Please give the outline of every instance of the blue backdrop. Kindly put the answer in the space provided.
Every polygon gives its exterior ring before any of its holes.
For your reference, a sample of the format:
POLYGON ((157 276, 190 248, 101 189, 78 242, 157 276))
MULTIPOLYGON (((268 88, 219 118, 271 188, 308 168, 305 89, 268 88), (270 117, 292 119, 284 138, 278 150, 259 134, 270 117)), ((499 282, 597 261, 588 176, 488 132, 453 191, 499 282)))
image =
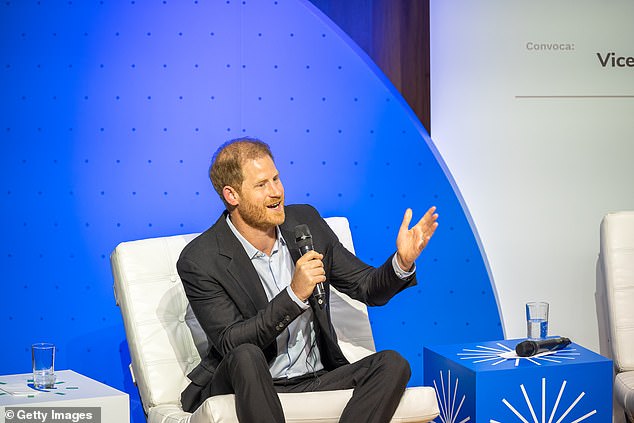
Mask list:
POLYGON ((417 220, 430 205, 438 205, 441 226, 418 264, 419 285, 400 294, 387 306, 370 310, 377 348, 395 348, 408 358, 414 371, 410 385, 422 384, 422 347, 427 344, 497 339, 504 337, 493 286, 473 227, 450 176, 423 127, 401 97, 371 61, 327 18, 305 0, 251 1, 97 1, 37 1, 3 2, 0 6, 1 165, 0 263, 4 281, 0 304, 3 344, 0 374, 29 372, 31 343, 44 340, 58 345, 57 369, 70 368, 130 393, 135 421, 143 421, 127 371, 128 357, 122 321, 113 299, 109 254, 120 241, 201 231, 213 224, 222 208, 206 176, 211 153, 225 140, 245 135, 259 137, 271 145, 286 188, 287 203, 312 203, 326 216, 345 215, 350 219, 357 254, 370 264, 381 264, 395 249, 394 241, 405 207, 412 207, 417 220))

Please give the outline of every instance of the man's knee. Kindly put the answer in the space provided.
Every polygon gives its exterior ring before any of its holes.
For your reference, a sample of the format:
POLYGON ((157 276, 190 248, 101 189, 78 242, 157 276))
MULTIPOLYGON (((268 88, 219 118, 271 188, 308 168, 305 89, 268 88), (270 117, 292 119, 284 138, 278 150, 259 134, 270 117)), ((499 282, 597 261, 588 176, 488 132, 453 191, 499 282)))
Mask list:
POLYGON ((241 344, 236 347, 229 353, 230 357, 229 358, 233 365, 233 366, 256 365, 267 362, 263 352, 260 348, 253 344, 246 344, 241 344))
POLYGON ((401 374, 403 379, 409 380, 411 374, 411 370, 409 362, 399 353, 393 350, 385 350, 378 353, 381 358, 383 364, 390 373, 396 375, 401 374))

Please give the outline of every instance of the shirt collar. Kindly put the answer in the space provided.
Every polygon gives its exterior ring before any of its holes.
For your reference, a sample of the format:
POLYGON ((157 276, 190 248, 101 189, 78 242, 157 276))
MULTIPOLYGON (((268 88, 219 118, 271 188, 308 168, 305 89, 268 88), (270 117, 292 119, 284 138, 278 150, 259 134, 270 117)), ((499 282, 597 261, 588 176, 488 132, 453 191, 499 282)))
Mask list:
MULTIPOLYGON (((250 259, 258 258, 265 254, 252 245, 237 229, 232 222, 229 215, 226 216, 226 221, 230 229, 240 242, 245 250, 250 259)), ((273 247, 271 254, 272 255, 277 252, 280 246, 286 246, 286 242, 284 239, 278 226, 276 226, 276 241, 273 247)))

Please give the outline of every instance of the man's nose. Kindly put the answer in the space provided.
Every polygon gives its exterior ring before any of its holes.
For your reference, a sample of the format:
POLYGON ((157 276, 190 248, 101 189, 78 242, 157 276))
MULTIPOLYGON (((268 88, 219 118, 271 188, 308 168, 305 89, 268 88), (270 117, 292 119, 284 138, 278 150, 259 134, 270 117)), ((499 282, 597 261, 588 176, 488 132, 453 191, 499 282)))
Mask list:
POLYGON ((277 197, 281 196, 283 192, 283 186, 281 182, 279 182, 271 184, 270 195, 270 196, 277 197))

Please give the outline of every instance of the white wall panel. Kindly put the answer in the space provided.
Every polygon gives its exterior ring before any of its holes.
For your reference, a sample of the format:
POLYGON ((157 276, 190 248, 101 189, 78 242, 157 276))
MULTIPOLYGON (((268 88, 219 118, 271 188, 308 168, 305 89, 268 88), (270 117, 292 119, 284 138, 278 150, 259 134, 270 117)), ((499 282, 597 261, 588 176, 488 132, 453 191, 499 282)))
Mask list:
POLYGON ((445 0, 431 2, 431 31, 432 137, 455 178, 478 229, 495 281, 508 339, 525 336, 524 302, 531 300, 545 300, 551 303, 550 333, 564 335, 585 346, 598 350, 598 333, 594 299, 599 222, 608 211, 634 208, 634 59, 626 59, 634 55, 634 2, 629 0, 609 1, 547 1, 445 0), (626 58, 619 61, 623 66, 602 65, 597 52, 603 60, 611 52, 626 58))

